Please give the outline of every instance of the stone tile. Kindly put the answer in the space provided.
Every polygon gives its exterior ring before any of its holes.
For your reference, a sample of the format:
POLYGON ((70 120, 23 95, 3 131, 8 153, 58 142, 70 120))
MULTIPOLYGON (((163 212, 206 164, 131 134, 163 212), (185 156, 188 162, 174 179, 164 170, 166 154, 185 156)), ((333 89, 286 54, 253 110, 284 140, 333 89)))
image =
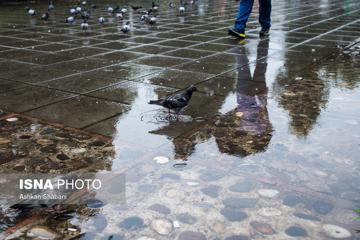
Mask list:
POLYGON ((179 50, 178 50, 166 53, 164 55, 177 57, 193 59, 197 59, 200 58, 213 54, 213 52, 206 51, 202 51, 186 49, 181 49, 179 50))
POLYGON ((31 111, 27 112, 28 115, 40 118, 50 122, 61 123, 67 126, 78 128, 82 128, 110 117, 128 111, 129 107, 125 105, 118 103, 106 101, 99 99, 82 96, 82 97, 71 98, 66 100, 31 111))
POLYGON ((0 103, 0 108, 6 110, 10 112, 23 112, 28 111, 60 100, 73 96, 70 94, 66 93, 41 87, 34 87, 28 86, 28 87, 6 92, 1 94, 0 103))
POLYGON ((22 88, 28 86, 25 84, 20 83, 7 80, 1 79, 0 80, 0 93, 7 92, 13 89, 22 88))
POLYGON ((170 67, 176 65, 178 65, 184 63, 188 61, 188 59, 179 58, 162 56, 149 56, 136 61, 133 61, 136 63, 153 66, 160 67, 170 67))
POLYGON ((203 73, 193 72, 189 72, 185 71, 169 69, 148 78, 148 82, 152 84, 169 87, 181 89, 185 88, 191 85, 191 84, 195 84, 199 82, 201 82, 213 76, 214 75, 203 73))

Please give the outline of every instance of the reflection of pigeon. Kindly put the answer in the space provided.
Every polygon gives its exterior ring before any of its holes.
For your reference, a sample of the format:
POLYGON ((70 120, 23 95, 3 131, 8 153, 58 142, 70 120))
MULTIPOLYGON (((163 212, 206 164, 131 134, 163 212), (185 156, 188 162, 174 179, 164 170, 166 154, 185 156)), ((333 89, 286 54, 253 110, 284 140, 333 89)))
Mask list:
POLYGON ((187 106, 192 96, 193 92, 194 92, 198 89, 194 86, 189 86, 185 91, 173 94, 166 97, 164 99, 154 100, 149 101, 149 104, 153 104, 162 106, 166 108, 170 111, 170 110, 174 110, 178 114, 183 108, 187 106))

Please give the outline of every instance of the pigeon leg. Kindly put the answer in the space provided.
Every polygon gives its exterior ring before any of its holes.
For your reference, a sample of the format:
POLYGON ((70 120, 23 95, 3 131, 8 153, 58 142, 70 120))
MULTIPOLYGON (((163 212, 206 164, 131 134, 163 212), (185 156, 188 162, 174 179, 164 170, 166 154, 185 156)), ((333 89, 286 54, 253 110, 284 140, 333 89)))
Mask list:
POLYGON ((171 120, 171 113, 169 108, 168 110, 168 116, 167 116, 169 120, 170 123, 171 120))

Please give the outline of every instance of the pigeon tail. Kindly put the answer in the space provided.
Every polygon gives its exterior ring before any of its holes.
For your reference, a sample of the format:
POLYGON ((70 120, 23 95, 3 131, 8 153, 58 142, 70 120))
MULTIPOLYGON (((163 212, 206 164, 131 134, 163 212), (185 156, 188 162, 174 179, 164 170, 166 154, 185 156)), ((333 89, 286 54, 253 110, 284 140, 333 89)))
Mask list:
POLYGON ((150 104, 158 105, 162 106, 163 104, 163 99, 158 99, 160 100, 151 100, 147 103, 150 104))

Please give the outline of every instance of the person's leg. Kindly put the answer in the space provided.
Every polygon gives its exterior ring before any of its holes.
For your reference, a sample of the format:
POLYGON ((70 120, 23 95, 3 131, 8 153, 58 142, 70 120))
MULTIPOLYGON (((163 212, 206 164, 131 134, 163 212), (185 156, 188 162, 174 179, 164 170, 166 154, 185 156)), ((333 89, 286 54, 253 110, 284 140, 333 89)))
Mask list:
POLYGON ((231 35, 241 39, 244 39, 245 37, 245 31, 246 23, 251 13, 254 1, 255 0, 241 0, 239 8, 239 12, 238 12, 234 27, 230 28, 229 29, 229 35, 231 35))
POLYGON ((246 24, 251 13, 253 6, 254 0, 241 0, 239 8, 239 10, 235 23, 235 28, 239 30, 245 30, 246 24))
POLYGON ((262 29, 266 30, 270 29, 271 25, 271 9, 272 7, 271 0, 259 0, 259 21, 262 28, 262 29))

